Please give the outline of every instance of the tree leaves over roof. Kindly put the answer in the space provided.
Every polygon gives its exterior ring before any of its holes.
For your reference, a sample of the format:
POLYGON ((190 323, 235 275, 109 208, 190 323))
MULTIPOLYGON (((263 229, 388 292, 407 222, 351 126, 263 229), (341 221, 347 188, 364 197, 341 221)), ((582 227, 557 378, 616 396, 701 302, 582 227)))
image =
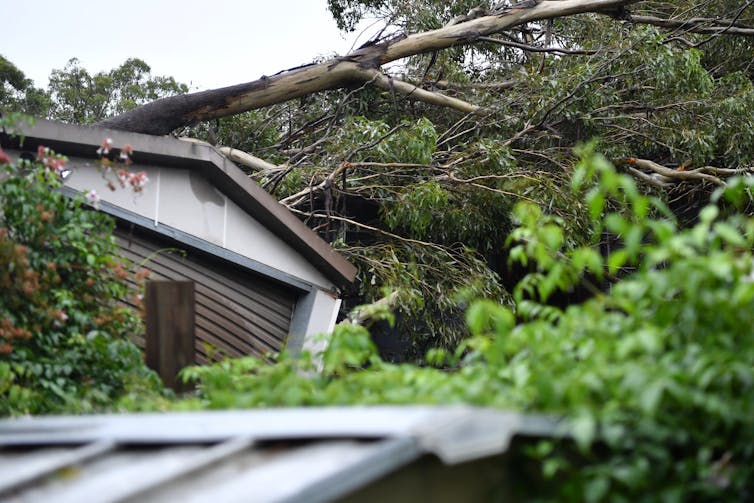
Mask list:
MULTIPOLYGON (((464 335, 458 324, 436 322, 448 313, 458 318, 461 294, 468 285, 478 285, 477 293, 503 300, 521 274, 509 272, 505 243, 515 218, 509 211, 519 201, 537 202, 565 225, 565 244, 609 247, 613 238, 596 234, 586 224, 589 205, 566 189, 575 161, 572 148, 592 138, 619 168, 637 178, 645 191, 663 195, 675 212, 691 222, 714 188, 733 173, 750 171, 754 160, 754 62, 754 38, 746 33, 754 24, 751 1, 635 1, 625 11, 571 16, 525 23, 488 36, 471 37, 451 48, 404 58, 376 71, 372 80, 350 81, 345 88, 309 94, 227 118, 200 123, 176 132, 219 141, 220 145, 243 149, 278 166, 274 169, 251 169, 249 174, 322 235, 361 266, 361 289, 348 295, 346 305, 375 300, 391 290, 406 291, 399 331, 418 347, 439 339, 451 346, 464 335), (455 98, 480 108, 467 115, 416 99, 420 90, 455 98), (404 92, 395 84, 400 80, 416 91, 404 92)), ((129 59, 121 68, 92 77, 74 62, 54 73, 53 116, 88 124, 156 97, 184 91, 177 83, 152 77, 144 63, 129 59)), ((402 40, 394 32, 414 33, 442 27, 480 4, 475 1, 451 2, 407 0, 329 0, 328 7, 341 27, 351 29, 376 17, 385 29, 372 45, 402 40)), ((244 85, 265 92, 279 76, 274 77, 244 85)), ((335 66, 351 60, 344 56, 327 62, 335 66)), ((564 302, 576 299, 566 291, 564 302)), ((539 7, 560 2, 539 2, 539 7)))

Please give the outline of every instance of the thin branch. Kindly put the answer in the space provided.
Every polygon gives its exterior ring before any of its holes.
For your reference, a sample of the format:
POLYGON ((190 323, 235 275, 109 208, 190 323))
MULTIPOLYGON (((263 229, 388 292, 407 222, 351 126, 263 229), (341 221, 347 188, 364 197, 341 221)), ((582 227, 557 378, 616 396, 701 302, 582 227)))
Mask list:
POLYGON ((333 115, 324 133, 313 143, 298 150, 294 158, 297 159, 301 156, 312 152, 329 137, 333 130, 336 122, 339 118, 347 101, 355 94, 361 91, 376 80, 379 76, 375 75, 372 79, 367 80, 364 84, 355 89, 352 90, 338 102, 335 113, 333 115))
POLYGON ((345 156, 345 161, 350 162, 353 157, 358 153, 362 151, 370 149, 377 145, 386 139, 391 136, 400 129, 405 128, 407 125, 402 123, 397 125, 392 128, 386 133, 378 138, 369 143, 355 148, 345 156))
POLYGON ((350 167, 350 163, 344 162, 339 165, 321 182, 316 185, 311 185, 292 195, 282 199, 278 202, 291 208, 302 202, 310 195, 319 190, 323 190, 332 184, 333 180, 340 174, 350 167))
POLYGON ((232 161, 257 171, 261 175, 265 177, 286 170, 288 166, 278 166, 246 152, 238 149, 223 146, 218 148, 219 151, 227 156, 232 161))
POLYGON ((381 234, 400 241, 419 245, 439 250, 448 253, 447 248, 437 244, 419 240, 403 237, 385 230, 375 227, 344 217, 333 215, 328 215, 317 212, 305 212, 294 208, 290 208, 290 211, 306 217, 314 217, 326 219, 331 219, 341 221, 360 228, 381 234))
POLYGON ((374 84, 385 90, 396 91, 402 94, 430 104, 451 108, 466 114, 479 112, 480 107, 469 103, 462 100, 438 93, 425 90, 414 85, 383 74, 374 69, 374 84))
POLYGON ((629 19, 631 23, 640 24, 646 24, 671 29, 677 29, 693 33, 719 35, 730 35, 750 37, 754 36, 754 28, 750 27, 737 26, 732 23, 722 26, 716 23, 714 25, 707 20, 701 20, 697 19, 687 20, 666 19, 652 16, 631 15, 629 19))
POLYGON ((517 79, 508 80, 499 82, 452 82, 447 80, 429 81, 424 81, 427 83, 440 89, 469 88, 503 90, 511 88, 520 83, 522 81, 517 79))
POLYGON ((484 36, 477 39, 481 42, 489 42, 504 46, 517 48, 528 52, 543 53, 550 53, 570 55, 593 55, 600 52, 596 50, 568 49, 556 47, 539 47, 517 42, 504 40, 497 38, 484 36))
POLYGON ((442 175, 436 178, 438 181, 454 183, 454 184, 467 185, 483 190, 507 196, 514 197, 528 201, 535 204, 539 202, 525 196, 512 192, 487 186, 470 180, 456 178, 452 173, 446 175, 442 175))

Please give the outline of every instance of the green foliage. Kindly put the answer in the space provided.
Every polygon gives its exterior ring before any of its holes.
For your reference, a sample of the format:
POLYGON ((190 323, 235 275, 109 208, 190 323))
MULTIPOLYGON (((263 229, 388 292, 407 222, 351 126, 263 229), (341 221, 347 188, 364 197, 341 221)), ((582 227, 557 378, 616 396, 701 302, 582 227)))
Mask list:
MULTIPOLYGON (((0 80, 3 84, 2 93, 8 93, 8 87, 17 90, 23 90, 28 84, 25 74, 12 63, 4 57, 0 56, 0 80)), ((4 98, 5 94, 2 95, 4 98)))
POLYGON ((507 299, 506 293, 500 286, 498 277, 474 250, 463 247, 433 248, 417 243, 396 241, 382 246, 362 247, 342 250, 358 266, 361 297, 366 302, 373 302, 392 292, 398 292, 398 314, 393 337, 400 337, 406 348, 404 356, 419 361, 428 349, 436 346, 453 348, 468 334, 463 323, 463 310, 468 299, 480 297, 507 299))
POLYGON ((32 82, 11 62, 0 56, 0 110, 18 112, 37 117, 43 117, 78 124, 92 124, 105 118, 125 112, 138 106, 160 98, 188 92, 188 86, 177 82, 171 77, 152 76, 150 67, 140 59, 132 58, 110 71, 91 74, 81 66, 76 58, 71 59, 63 69, 56 69, 51 72, 48 90, 35 88, 32 82))
POLYGON ((474 0, 462 0, 451 3, 443 2, 431 2, 415 0, 328 0, 328 8, 342 30, 353 31, 363 19, 373 17, 388 17, 395 23, 410 32, 422 31, 439 28, 453 17, 459 15, 464 15, 471 9, 481 5, 486 7, 495 2, 474 0))
POLYGON ((359 149, 350 161, 376 161, 385 163, 394 162, 420 164, 427 164, 431 161, 437 138, 437 134, 432 122, 425 118, 414 121, 402 121, 393 132, 386 122, 378 120, 370 120, 364 117, 350 117, 341 130, 338 139, 338 149, 359 149), (373 144, 373 148, 364 149, 360 147, 373 144))
MULTIPOLYGON (((623 246, 604 257, 589 247, 564 248, 562 222, 531 205, 519 205, 514 212, 521 226, 513 234, 521 243, 518 260, 536 260, 539 267, 528 280, 546 299, 550 283, 570 283, 583 274, 607 275, 629 265, 633 268, 608 291, 560 312, 554 320, 548 311, 532 312, 522 322, 511 309, 489 300, 474 302, 466 312, 470 336, 454 351, 435 349, 426 356, 432 366, 398 365, 380 361, 364 327, 347 324, 338 325, 324 354, 295 358, 284 352, 272 366, 252 357, 187 370, 183 376, 199 381, 200 395, 180 407, 227 407, 383 403, 466 403, 567 416, 578 452, 569 451, 568 442, 550 440, 532 447, 528 454, 542 461, 543 476, 554 483, 537 486, 559 501, 634 501, 745 500, 754 480, 754 452, 750 449, 754 428, 754 333, 750 328, 754 323, 754 219, 737 212, 725 218, 714 204, 706 207, 695 226, 681 230, 660 200, 640 193, 631 177, 619 174, 589 146, 583 148, 572 188, 590 200, 593 226, 610 228, 624 236, 623 246), (600 201, 610 198, 619 201, 620 211, 608 211, 603 219, 600 201)), ((750 181, 745 178, 715 197, 730 204, 746 202, 750 181)))
POLYGON ((142 60, 135 58, 129 59, 118 67, 106 72, 100 72, 92 75, 79 65, 78 59, 72 58, 62 70, 53 70, 50 77, 49 90, 52 102, 50 118, 76 124, 91 124, 113 115, 119 114, 132 109, 139 105, 164 97, 188 92, 188 87, 184 84, 178 83, 171 77, 152 77, 150 67, 142 60))
POLYGON ((445 231, 442 218, 449 209, 449 193, 441 187, 437 181, 428 181, 401 195, 395 206, 386 213, 384 219, 390 228, 395 229, 401 220, 409 232, 418 239, 426 239, 436 226, 445 231))
MULTIPOLYGON (((420 359, 427 348, 437 344, 452 348, 466 335, 462 314, 464 299, 475 296, 505 299, 506 295, 495 272, 490 266, 492 256, 502 248, 510 204, 509 198, 497 191, 505 182, 493 182, 491 192, 465 185, 449 188, 435 179, 437 133, 434 124, 426 119, 403 121, 392 127, 387 122, 351 116, 328 147, 334 156, 347 152, 351 161, 349 190, 373 201, 380 201, 378 216, 382 226, 396 237, 380 244, 352 240, 339 248, 360 268, 360 302, 372 302, 393 291, 400 291, 400 309, 396 330, 407 346, 407 356, 420 359), (411 176, 407 176, 403 167, 410 164, 411 176)), ((473 176, 488 171, 509 173, 512 167, 510 152, 490 140, 475 156, 485 158, 470 166, 459 168, 458 176, 473 176)))
POLYGON ((49 96, 45 91, 34 87, 32 81, 26 77, 24 73, 8 60, 0 54, 0 111, 8 112, 13 111, 22 111, 32 115, 39 116, 46 115, 50 105, 49 96))
POLYGON ((123 394, 154 394, 159 388, 158 378, 144 366, 141 353, 127 338, 142 330, 138 313, 119 302, 129 293, 125 279, 130 275, 114 255, 115 246, 111 236, 114 224, 111 218, 102 213, 88 210, 83 196, 68 198, 59 191, 61 183, 57 174, 49 167, 65 160, 44 151, 46 165, 22 161, 15 165, 3 165, 0 174, 0 311, 0 415, 60 412, 86 412, 110 407, 123 394))
POLYGON ((460 242, 487 255, 501 250, 503 243, 502 237, 509 231, 510 223, 511 198, 492 191, 481 191, 462 187, 446 188, 434 179, 410 187, 398 196, 393 204, 384 206, 382 219, 391 231, 402 231, 416 239, 434 242, 450 246, 460 242))

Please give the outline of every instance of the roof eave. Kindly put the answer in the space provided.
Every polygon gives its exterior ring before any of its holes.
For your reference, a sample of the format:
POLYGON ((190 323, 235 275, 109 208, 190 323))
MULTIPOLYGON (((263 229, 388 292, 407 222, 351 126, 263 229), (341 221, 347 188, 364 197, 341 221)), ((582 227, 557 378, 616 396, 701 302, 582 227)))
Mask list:
MULTIPOLYGON (((37 119, 33 125, 15 125, 14 132, 24 138, 24 149, 35 149, 40 144, 64 155, 96 158, 96 150, 104 138, 111 138, 115 146, 130 144, 134 150, 133 156, 139 163, 195 169, 242 208, 322 271, 327 278, 340 287, 354 283, 357 269, 273 197, 249 178, 231 161, 208 144, 181 141, 172 137, 147 135, 92 126, 79 126, 41 119, 37 119)), ((4 134, 4 144, 9 138, 4 134)))

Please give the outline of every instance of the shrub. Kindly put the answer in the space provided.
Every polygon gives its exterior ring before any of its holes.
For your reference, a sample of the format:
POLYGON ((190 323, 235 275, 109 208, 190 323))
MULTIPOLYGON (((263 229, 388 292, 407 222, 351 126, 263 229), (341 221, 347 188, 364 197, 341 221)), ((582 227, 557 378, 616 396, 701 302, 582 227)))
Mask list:
MULTIPOLYGON (((542 474, 553 479, 554 497, 561 501, 742 501, 751 499, 754 482, 754 287, 754 219, 729 208, 747 199, 753 179, 732 180, 726 190, 715 193, 716 204, 703 209, 695 226, 682 230, 660 200, 641 194, 630 177, 618 174, 604 158, 585 148, 573 182, 573 189, 584 192, 597 237, 603 228, 622 236, 622 246, 603 257, 594 247, 565 248, 561 224, 532 205, 521 205, 514 210, 520 224, 513 237, 519 248, 511 255, 518 260, 536 260, 537 268, 516 291, 516 311, 487 300, 472 304, 466 316, 471 335, 454 353, 436 349, 426 356, 435 367, 390 364, 379 359, 364 327, 342 324, 336 328, 328 348, 314 360, 309 354, 296 359, 284 353, 273 366, 252 358, 187 369, 185 376, 199 381, 201 397, 181 405, 212 408, 367 403, 467 403, 568 417, 577 451, 553 439, 530 448, 529 454, 542 461, 542 474), (566 288, 587 276, 612 281, 612 286, 584 303, 560 310, 544 303, 555 287, 566 288), (606 213, 608 199, 621 210, 606 213)), ((530 494, 547 485, 529 485, 530 494)))
MULTIPOLYGON (((0 159, 0 307, 0 415, 28 413, 83 412, 106 408, 126 392, 153 392, 160 388, 157 377, 145 367, 139 350, 127 338, 142 329, 138 313, 119 302, 128 293, 126 281, 130 274, 114 254, 113 218, 88 208, 85 196, 66 197, 58 189, 62 186, 59 174, 65 165, 65 159, 41 147, 36 162, 20 161, 13 165, 5 153, 0 159)), ((90 202, 96 202, 95 194, 89 194, 90 202)))

